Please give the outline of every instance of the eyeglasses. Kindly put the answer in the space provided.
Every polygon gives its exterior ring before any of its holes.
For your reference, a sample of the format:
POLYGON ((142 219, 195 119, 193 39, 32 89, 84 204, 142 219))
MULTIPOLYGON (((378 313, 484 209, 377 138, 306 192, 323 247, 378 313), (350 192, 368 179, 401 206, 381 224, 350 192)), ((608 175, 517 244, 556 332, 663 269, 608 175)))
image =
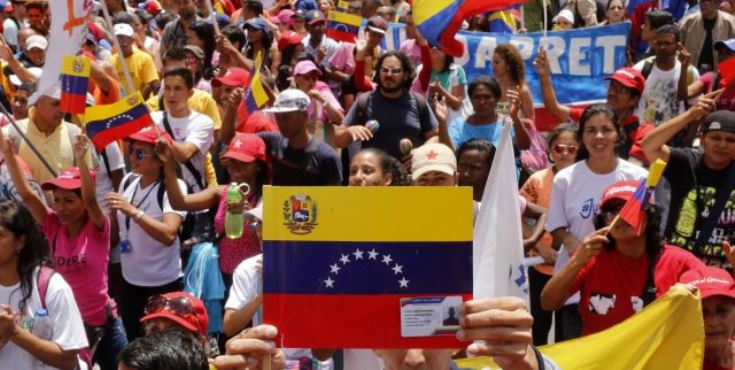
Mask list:
POLYGON ((605 207, 606 208, 601 209, 601 214, 605 221, 608 225, 619 213, 625 205, 625 201, 616 201, 613 205, 605 207))
POLYGON ((137 160, 142 160, 153 155, 152 153, 148 153, 143 149, 136 149, 130 148, 129 153, 129 155, 134 155, 137 160))
POLYGON ((560 155, 567 154, 573 154, 577 152, 578 148, 578 147, 574 145, 558 144, 557 144, 552 147, 552 149, 555 153, 560 155))
POLYGON ((186 297, 180 297, 172 299, 168 299, 161 295, 155 295, 150 297, 144 309, 144 313, 147 315, 161 311, 165 309, 178 316, 185 316, 194 315, 194 310, 191 301, 186 297))
POLYGON ((399 74, 403 72, 403 69, 399 68, 381 68, 380 71, 381 73, 388 74, 399 74))

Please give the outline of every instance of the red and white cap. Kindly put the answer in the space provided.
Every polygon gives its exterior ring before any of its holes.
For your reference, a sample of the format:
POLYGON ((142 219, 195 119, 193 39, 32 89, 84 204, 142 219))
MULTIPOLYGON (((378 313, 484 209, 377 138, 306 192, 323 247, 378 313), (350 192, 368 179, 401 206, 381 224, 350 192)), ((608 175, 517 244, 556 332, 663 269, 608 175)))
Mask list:
MULTIPOLYGON (((80 189, 82 185, 81 173, 78 167, 70 167, 66 169, 54 179, 41 185, 42 189, 46 191, 55 190, 53 189, 59 188, 67 190, 73 190, 80 189)), ((95 175, 93 171, 89 171, 93 184, 95 180, 95 175)))
POLYGON ((681 275, 679 282, 682 283, 692 285, 698 288, 702 299, 717 295, 735 298, 735 281, 729 272, 720 268, 704 266, 698 269, 688 271, 681 275))
POLYGON ((222 156, 222 158, 230 158, 241 162, 248 163, 254 162, 256 160, 266 161, 266 144, 258 135, 245 133, 236 133, 226 151, 222 156))

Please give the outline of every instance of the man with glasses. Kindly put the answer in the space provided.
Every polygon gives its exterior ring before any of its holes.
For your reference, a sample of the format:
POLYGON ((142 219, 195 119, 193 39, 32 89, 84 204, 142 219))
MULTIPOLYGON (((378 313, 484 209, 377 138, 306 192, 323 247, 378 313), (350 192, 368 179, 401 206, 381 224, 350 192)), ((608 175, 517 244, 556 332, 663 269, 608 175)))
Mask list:
POLYGON ((425 141, 438 134, 438 122, 423 96, 410 92, 409 89, 415 74, 407 56, 400 52, 388 51, 378 59, 374 81, 377 85, 377 89, 359 96, 345 117, 343 125, 337 128, 335 134, 337 147, 346 147, 354 142, 360 142, 363 148, 371 147, 383 150, 395 158, 401 158, 405 155, 400 152, 399 142, 405 138, 410 139, 415 148, 423 145, 425 141), (364 125, 371 120, 378 121, 379 127, 371 131, 364 125))
POLYGON ((692 55, 692 63, 703 73, 707 71, 715 71, 717 66, 717 51, 714 47, 714 43, 721 40, 725 40, 735 37, 735 16, 729 14, 718 9, 720 5, 721 0, 699 0, 700 10, 683 18, 679 24, 683 37, 682 42, 687 49, 692 55))
MULTIPOLYGON (((653 129, 652 125, 641 121, 634 113, 645 86, 645 80, 639 71, 626 67, 618 70, 606 79, 610 81, 607 96, 607 103, 611 106, 617 117, 620 117, 621 124, 626 132, 626 137, 622 144, 618 146, 618 155, 622 158, 641 163, 648 163, 640 147, 640 143, 644 136, 653 129)), ((561 122, 570 122, 578 123, 583 112, 586 107, 571 107, 560 104, 557 100, 551 78, 551 72, 545 50, 542 49, 534 63, 536 69, 540 77, 542 94, 545 107, 550 114, 561 122)))

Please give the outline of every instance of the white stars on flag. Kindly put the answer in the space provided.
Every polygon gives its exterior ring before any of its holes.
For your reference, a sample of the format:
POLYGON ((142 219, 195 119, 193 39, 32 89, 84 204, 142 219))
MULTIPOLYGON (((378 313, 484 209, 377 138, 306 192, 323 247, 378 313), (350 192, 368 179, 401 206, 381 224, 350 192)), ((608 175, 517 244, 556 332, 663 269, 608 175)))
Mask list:
POLYGON ((409 280, 405 279, 405 277, 401 277, 403 278, 397 282, 399 283, 401 288, 407 288, 408 286, 409 280))
POLYGON ((349 257, 349 255, 342 254, 340 260, 343 264, 344 265, 345 265, 350 262, 349 257))
POLYGON ((321 280, 326 288, 334 288, 337 281, 337 276, 342 270, 347 269, 346 265, 351 262, 366 261, 362 263, 375 263, 384 264, 388 270, 392 271, 395 277, 401 280, 395 280, 400 288, 409 288, 410 280, 405 278, 403 269, 405 265, 400 265, 394 260, 390 254, 381 255, 374 249, 367 251, 363 251, 358 248, 351 252, 341 255, 335 263, 328 265, 330 271, 327 278, 321 280), (350 258, 351 254, 354 258, 352 261, 350 258))
POLYGON ((383 258, 382 262, 386 264, 386 265, 390 265, 390 262, 392 262, 392 259, 389 253, 388 255, 384 255, 383 258))
POLYGON ((333 288, 335 280, 332 280, 331 277, 329 277, 325 280, 324 281, 327 288, 333 288))
POLYGON ((368 258, 372 260, 375 260, 379 254, 374 250, 376 249, 372 249, 372 250, 368 252, 369 256, 368 258))
POLYGON ((403 266, 396 263, 394 267, 392 269, 396 275, 403 272, 402 271, 403 266))
POLYGON ((339 270, 341 269, 337 263, 330 265, 331 273, 338 274, 339 270))
POLYGON ((359 260, 363 259, 363 253, 365 253, 358 248, 355 252, 351 253, 355 256, 355 260, 359 260))

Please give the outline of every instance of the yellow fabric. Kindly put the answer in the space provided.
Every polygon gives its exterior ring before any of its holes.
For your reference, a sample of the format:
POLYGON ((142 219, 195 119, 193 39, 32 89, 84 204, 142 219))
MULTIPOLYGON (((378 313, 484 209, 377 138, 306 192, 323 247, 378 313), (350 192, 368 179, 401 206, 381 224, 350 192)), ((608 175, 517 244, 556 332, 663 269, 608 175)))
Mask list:
POLYGON ((413 19, 416 24, 420 24, 422 23, 456 2, 456 0, 415 0, 413 3, 413 19))
POLYGON ((158 73, 153 59, 151 55, 135 48, 130 57, 124 59, 130 72, 134 87, 128 86, 119 58, 119 53, 114 54, 109 61, 114 67, 123 88, 128 95, 136 91, 142 91, 145 86, 152 82, 159 80, 158 73))
MULTIPOLYGON (((540 348, 541 352, 556 363, 563 369, 607 370, 670 369, 692 370, 702 368, 704 349, 704 328, 701 309, 701 301, 698 295, 681 286, 677 285, 642 311, 623 322, 604 331, 585 337, 540 348)), ((458 367, 471 369, 498 368, 489 358, 485 357, 457 360, 458 367)))
POLYGON ((62 73, 70 76, 89 77, 91 72, 91 61, 86 57, 70 55, 65 55, 62 60, 62 73))
MULTIPOLYGON (((220 130, 221 126, 221 119, 217 105, 210 93, 194 88, 192 96, 187 100, 188 107, 192 110, 206 115, 212 119, 215 131, 220 130)), ((155 95, 151 94, 151 97, 145 102, 150 111, 159 111, 159 95, 155 95)))
POLYGON ((308 240, 323 241, 386 242, 439 241, 455 242, 472 240, 472 230, 473 204, 471 200, 471 188, 467 187, 265 187, 263 199, 267 200, 264 205, 264 240, 298 241, 308 240), (310 210, 310 220, 306 223, 284 218, 290 214, 294 202, 300 200, 300 209, 310 210), (293 233, 292 228, 300 225, 312 229, 308 234, 293 233), (438 221, 437 215, 452 215, 438 221), (386 204, 391 204, 390 211, 386 211, 386 204))

